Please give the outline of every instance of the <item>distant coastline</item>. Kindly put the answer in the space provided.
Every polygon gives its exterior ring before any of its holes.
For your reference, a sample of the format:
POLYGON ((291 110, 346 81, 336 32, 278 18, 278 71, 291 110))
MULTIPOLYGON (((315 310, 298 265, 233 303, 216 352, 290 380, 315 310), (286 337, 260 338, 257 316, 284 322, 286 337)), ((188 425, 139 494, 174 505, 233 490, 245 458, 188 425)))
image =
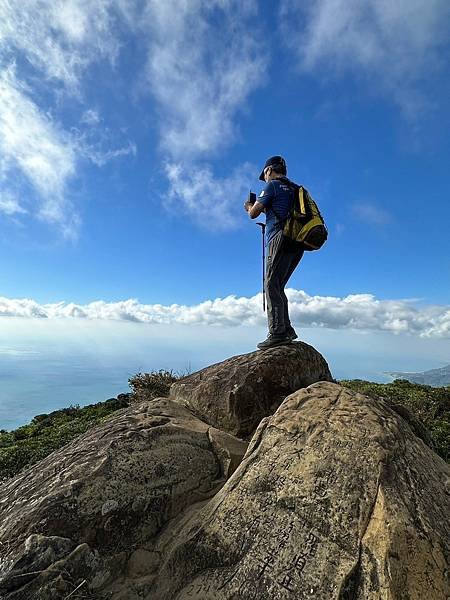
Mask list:
POLYGON ((385 373, 395 379, 403 379, 413 383, 428 385, 435 387, 441 387, 450 386, 450 364, 441 368, 432 369, 421 372, 387 372, 385 373))

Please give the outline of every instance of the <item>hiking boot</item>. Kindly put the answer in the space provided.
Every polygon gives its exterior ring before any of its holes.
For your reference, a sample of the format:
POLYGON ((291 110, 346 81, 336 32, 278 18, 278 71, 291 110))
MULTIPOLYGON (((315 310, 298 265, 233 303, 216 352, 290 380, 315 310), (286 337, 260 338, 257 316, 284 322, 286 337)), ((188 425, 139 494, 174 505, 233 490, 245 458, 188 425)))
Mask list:
POLYGON ((286 333, 286 334, 291 340, 292 341, 298 338, 298 336, 293 327, 291 326, 287 328, 286 333))
POLYGON ((291 343, 291 339, 288 335, 284 334, 269 334, 266 340, 257 344, 258 349, 265 349, 271 347, 287 344, 291 343))

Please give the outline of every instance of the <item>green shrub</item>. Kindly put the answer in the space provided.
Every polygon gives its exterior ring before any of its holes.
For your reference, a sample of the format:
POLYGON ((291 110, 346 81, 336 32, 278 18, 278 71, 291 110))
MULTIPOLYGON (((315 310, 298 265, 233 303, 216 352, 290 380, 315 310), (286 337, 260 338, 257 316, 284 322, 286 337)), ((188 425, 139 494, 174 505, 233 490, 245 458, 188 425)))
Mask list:
POLYGON ((116 398, 90 405, 81 408, 77 405, 55 411, 47 415, 39 415, 33 418, 30 424, 22 426, 11 432, 0 432, 0 480, 11 477, 19 472, 25 467, 35 463, 48 455, 55 450, 65 445, 90 428, 102 422, 119 409, 129 405, 122 396, 122 399, 116 398))
POLYGON ((48 414, 44 413, 35 416, 30 423, 9 432, 4 430, 0 430, 0 481, 13 476, 18 473, 24 468, 44 458, 57 449, 67 444, 79 435, 105 420, 118 410, 126 407, 134 400, 150 400, 157 397, 168 396, 170 385, 180 377, 171 371, 160 370, 148 373, 139 373, 129 379, 129 383, 134 393, 128 394, 119 394, 117 398, 110 398, 105 401, 83 407, 74 405, 54 411, 48 414))
POLYGON ((431 444, 436 453, 449 463, 450 457, 450 386, 444 387, 434 387, 409 382, 400 378, 391 383, 383 384, 375 383, 362 380, 343 380, 338 383, 353 390, 375 398, 380 397, 392 405, 396 404, 406 407, 423 426, 431 439, 431 444))
POLYGON ((168 396, 171 384, 181 377, 172 371, 160 370, 147 373, 139 373, 128 379, 128 382, 133 391, 133 400, 151 400, 155 398, 168 396))

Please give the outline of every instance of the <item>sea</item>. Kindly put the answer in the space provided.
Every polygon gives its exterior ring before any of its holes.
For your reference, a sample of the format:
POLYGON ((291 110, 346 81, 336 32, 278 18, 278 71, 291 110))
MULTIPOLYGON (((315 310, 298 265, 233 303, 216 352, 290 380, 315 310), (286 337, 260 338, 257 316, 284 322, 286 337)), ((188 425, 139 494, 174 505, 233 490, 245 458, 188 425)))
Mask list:
MULTIPOLYGON (((90 322, 72 319, 55 322, 49 320, 0 318, 0 429, 9 431, 29 422, 34 416, 73 405, 85 406, 131 391, 127 380, 136 374, 166 369, 180 375, 187 374, 235 355, 254 352, 256 343, 265 337, 266 331, 261 327, 221 327, 180 324, 176 326, 123 322, 90 322)), ((447 340, 419 340, 405 336, 329 330, 318 328, 299 330, 301 339, 317 348, 326 359, 335 379, 365 379, 382 383, 391 381, 388 371, 421 371, 442 366, 450 362, 447 340)))

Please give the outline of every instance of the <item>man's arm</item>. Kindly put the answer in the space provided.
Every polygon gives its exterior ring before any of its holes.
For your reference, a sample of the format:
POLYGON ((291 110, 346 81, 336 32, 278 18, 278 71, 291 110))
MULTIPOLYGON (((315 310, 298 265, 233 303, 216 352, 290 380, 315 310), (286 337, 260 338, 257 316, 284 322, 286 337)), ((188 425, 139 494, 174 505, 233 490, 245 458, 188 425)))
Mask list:
POLYGON ((265 211, 265 208, 263 204, 257 201, 254 204, 246 203, 246 207, 245 207, 250 217, 250 218, 254 219, 258 217, 261 213, 265 211))
POLYGON ((266 213, 266 208, 270 207, 274 196, 274 187, 272 182, 269 182, 266 186, 264 190, 260 193, 259 197, 262 201, 256 200, 253 204, 247 200, 244 204, 245 210, 249 213, 250 218, 254 219, 258 217, 262 212, 266 213))

